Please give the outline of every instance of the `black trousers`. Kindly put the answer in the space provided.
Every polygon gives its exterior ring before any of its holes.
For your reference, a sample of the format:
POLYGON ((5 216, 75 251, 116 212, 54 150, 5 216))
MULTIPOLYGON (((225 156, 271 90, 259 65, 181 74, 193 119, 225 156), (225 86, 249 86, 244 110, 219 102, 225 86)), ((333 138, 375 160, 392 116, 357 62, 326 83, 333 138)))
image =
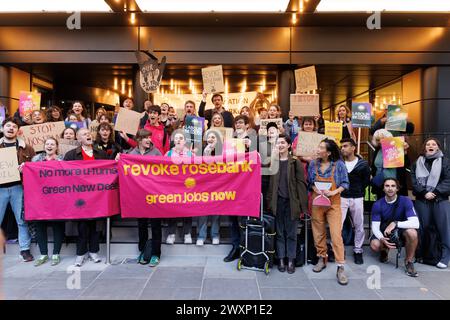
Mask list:
POLYGON ((78 256, 84 255, 88 252, 93 253, 98 253, 100 248, 99 247, 99 233, 96 229, 96 220, 84 220, 78 222, 78 231, 77 254, 78 256))
POLYGON ((280 197, 278 197, 277 202, 277 210, 275 219, 276 223, 276 254, 279 259, 284 259, 286 256, 290 259, 295 259, 297 252, 297 232, 298 220, 294 220, 291 218, 290 201, 291 200, 280 197))
MULTIPOLYGON (((442 245, 442 252, 441 263, 448 264, 450 260, 450 202, 446 200, 434 202, 416 199, 415 206, 420 222, 420 234, 421 238, 419 242, 423 243, 424 234, 427 230, 428 226, 433 223, 435 225, 440 237, 442 245)), ((428 248, 422 248, 422 250, 426 250, 428 248)))
POLYGON ((53 242, 54 240, 53 254, 60 254, 61 249, 64 236, 64 232, 65 222, 59 221, 35 221, 36 231, 36 236, 40 251, 41 255, 48 255, 48 240, 47 229, 50 225, 53 229, 53 242))
POLYGON ((146 218, 139 218, 138 221, 138 226, 139 242, 138 247, 140 252, 142 252, 149 237, 148 230, 148 222, 150 221, 151 225, 152 239, 152 255, 161 256, 161 247, 162 237, 161 218, 154 218, 150 219, 146 218))

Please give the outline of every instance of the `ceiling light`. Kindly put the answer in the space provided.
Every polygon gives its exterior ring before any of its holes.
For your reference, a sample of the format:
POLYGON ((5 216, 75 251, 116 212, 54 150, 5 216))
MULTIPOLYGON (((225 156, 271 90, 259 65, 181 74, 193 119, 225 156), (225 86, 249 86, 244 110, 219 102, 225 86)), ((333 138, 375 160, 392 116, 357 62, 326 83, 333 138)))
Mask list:
POLYGON ((425 1, 421 0, 407 0, 409 1, 401 0, 321 0, 316 9, 317 12, 377 12, 385 11, 392 12, 450 12, 450 1, 436 0, 429 0, 425 1))
POLYGON ((111 8, 107 4, 104 0, 34 0, 23 0, 19 1, 2 1, 0 8, 0 12, 70 12, 112 12, 111 8))
POLYGON ((139 7, 144 12, 286 12, 290 0, 217 0, 213 1, 209 0, 163 0, 135 0, 139 7))

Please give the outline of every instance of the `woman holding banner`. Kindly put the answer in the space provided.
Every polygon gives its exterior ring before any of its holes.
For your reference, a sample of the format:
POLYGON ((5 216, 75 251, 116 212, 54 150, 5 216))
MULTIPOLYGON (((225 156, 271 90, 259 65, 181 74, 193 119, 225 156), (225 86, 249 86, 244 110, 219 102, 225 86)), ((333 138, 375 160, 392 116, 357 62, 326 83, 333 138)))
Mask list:
MULTIPOLYGON (((168 236, 166 240, 166 244, 174 244, 176 237, 176 230, 178 221, 182 220, 183 226, 184 244, 192 244, 192 238, 191 234, 192 228, 192 218, 190 217, 180 219, 169 219, 168 236)), ((179 158, 188 157, 192 157, 192 153, 186 146, 186 139, 183 131, 180 129, 174 133, 174 147, 165 154, 165 156, 170 157, 179 158)))
MULTIPOLYGON (((162 232, 161 225, 161 218, 155 218, 149 219, 147 218, 138 218, 138 232, 139 240, 138 247, 140 254, 138 258, 138 263, 143 264, 150 264, 151 268, 159 264, 161 253, 162 232), (146 244, 148 240, 148 223, 150 219, 152 233, 151 246, 151 254, 150 261, 146 261, 144 258, 144 251, 146 248, 146 244)), ((151 138, 153 133, 144 129, 139 129, 135 138, 138 144, 139 145, 126 153, 133 155, 152 156, 162 156, 159 150, 153 146, 151 138)), ((118 155, 117 159, 121 155, 118 155)))
MULTIPOLYGON (((96 228, 96 224, 97 220, 93 219, 88 219, 84 220, 79 220, 78 225, 77 257, 75 262, 75 266, 81 267, 85 260, 86 253, 89 257, 95 263, 99 263, 101 260, 98 255, 100 249, 99 244, 99 233, 96 228)), ((81 144, 81 146, 67 152, 64 158, 65 161, 80 160, 88 161, 97 160, 107 160, 108 158, 106 153, 93 147, 93 140, 89 129, 85 128, 80 128, 77 132, 77 139, 81 144)))
POLYGON ((350 138, 357 142, 356 136, 353 130, 351 123, 351 111, 344 105, 342 105, 338 107, 337 111, 336 120, 335 122, 340 122, 343 124, 342 131, 342 139, 348 139, 350 138))
POLYGON ((344 246, 342 236, 342 216, 340 204, 341 200, 340 193, 349 188, 349 181, 346 167, 341 158, 338 146, 333 140, 328 139, 324 139, 319 145, 317 152, 318 159, 310 162, 308 170, 308 175, 309 189, 313 191, 312 212, 312 225, 313 235, 319 261, 313 269, 314 272, 320 272, 326 268, 328 260, 326 239, 327 235, 326 224, 328 223, 330 230, 333 250, 337 264, 337 271, 336 275, 339 284, 344 285, 348 285, 348 279, 344 271, 345 258, 344 253, 344 246))
MULTIPOLYGON (((56 221, 40 220, 35 222, 36 232, 36 236, 41 256, 35 261, 35 266, 39 266, 47 262, 49 258, 48 255, 48 242, 47 229, 50 225, 53 229, 53 254, 51 260, 51 265, 54 266, 60 263, 60 253, 64 236, 65 221, 56 221)), ((55 161, 62 161, 63 157, 58 154, 58 150, 59 144, 56 138, 50 137, 45 140, 44 145, 44 152, 36 155, 32 158, 32 162, 55 161)))

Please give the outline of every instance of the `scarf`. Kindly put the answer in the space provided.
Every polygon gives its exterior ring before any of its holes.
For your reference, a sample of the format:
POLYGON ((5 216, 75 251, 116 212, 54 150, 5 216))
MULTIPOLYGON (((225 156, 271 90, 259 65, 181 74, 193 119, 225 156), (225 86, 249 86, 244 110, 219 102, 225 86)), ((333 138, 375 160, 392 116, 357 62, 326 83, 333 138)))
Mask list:
POLYGON ((434 154, 430 156, 420 156, 417 161, 416 172, 416 177, 417 181, 420 186, 425 187, 427 192, 432 192, 436 187, 439 181, 440 176, 442 167, 442 160, 443 154, 440 150, 434 154), (433 159, 432 167, 430 173, 425 165, 425 161, 428 159, 433 159))

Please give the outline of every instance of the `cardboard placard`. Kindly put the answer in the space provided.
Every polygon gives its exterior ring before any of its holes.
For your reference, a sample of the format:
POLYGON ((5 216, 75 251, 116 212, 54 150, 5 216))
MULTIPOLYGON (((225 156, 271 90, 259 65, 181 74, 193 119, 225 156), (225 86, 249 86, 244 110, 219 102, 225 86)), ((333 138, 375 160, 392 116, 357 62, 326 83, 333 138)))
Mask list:
POLYGON ((58 148, 59 154, 64 156, 67 152, 76 148, 82 144, 76 140, 72 140, 60 138, 58 141, 59 143, 59 150, 58 148))
POLYGON ((275 122, 277 125, 279 129, 283 127, 283 122, 282 118, 277 118, 275 119, 264 119, 260 120, 260 128, 258 132, 259 135, 267 135, 267 125, 271 122, 275 122))
POLYGON ((303 116, 316 116, 320 115, 320 111, 319 96, 318 94, 290 94, 290 111, 296 116, 302 117, 303 116))
POLYGON ((325 135, 313 132, 309 132, 299 131, 297 137, 296 154, 297 156, 308 157, 312 157, 316 156, 316 151, 320 142, 326 138, 332 138, 325 135))
POLYGON ((8 147, 4 148, 0 148, 0 185, 12 182, 20 181, 21 179, 20 174, 18 168, 19 166, 17 156, 17 151, 15 147, 8 147))
POLYGON ((295 70, 296 92, 298 93, 307 92, 313 90, 317 90, 317 82, 316 75, 315 66, 311 66, 309 67, 303 68, 295 70))
POLYGON ((352 103, 352 127, 357 128, 370 128, 372 119, 371 116, 372 105, 369 103, 352 103))
POLYGON ((404 167, 404 160, 405 156, 404 151, 404 137, 403 136, 399 137, 391 137, 382 139, 381 141, 383 160, 383 168, 395 168, 404 167))
POLYGON ((343 124, 340 122, 333 122, 325 121, 325 135, 333 137, 338 146, 340 145, 340 142, 342 139, 343 124))
POLYGON ((142 114, 138 112, 124 108, 120 108, 117 117, 115 124, 115 130, 119 131, 124 131, 124 132, 132 135, 136 135, 139 128, 140 120, 142 118, 142 114))
POLYGON ((401 131, 405 132, 406 130, 407 121, 408 113, 407 107, 396 105, 388 105, 387 120, 385 127, 386 130, 393 131, 401 131))
POLYGON ((220 93, 225 91, 224 88, 223 72, 222 65, 218 65, 218 66, 209 67, 201 69, 202 73, 203 85, 203 89, 208 93, 220 93))
POLYGON ((19 100, 19 112, 21 117, 23 117, 32 113, 32 112, 36 110, 40 110, 41 97, 41 93, 37 92, 34 92, 20 91, 19 100))
POLYGON ((20 130, 25 141, 29 145, 33 147, 36 152, 43 151, 46 138, 51 137, 58 139, 63 131, 66 127, 64 121, 57 122, 49 122, 41 124, 32 125, 26 126, 21 127, 20 130))

